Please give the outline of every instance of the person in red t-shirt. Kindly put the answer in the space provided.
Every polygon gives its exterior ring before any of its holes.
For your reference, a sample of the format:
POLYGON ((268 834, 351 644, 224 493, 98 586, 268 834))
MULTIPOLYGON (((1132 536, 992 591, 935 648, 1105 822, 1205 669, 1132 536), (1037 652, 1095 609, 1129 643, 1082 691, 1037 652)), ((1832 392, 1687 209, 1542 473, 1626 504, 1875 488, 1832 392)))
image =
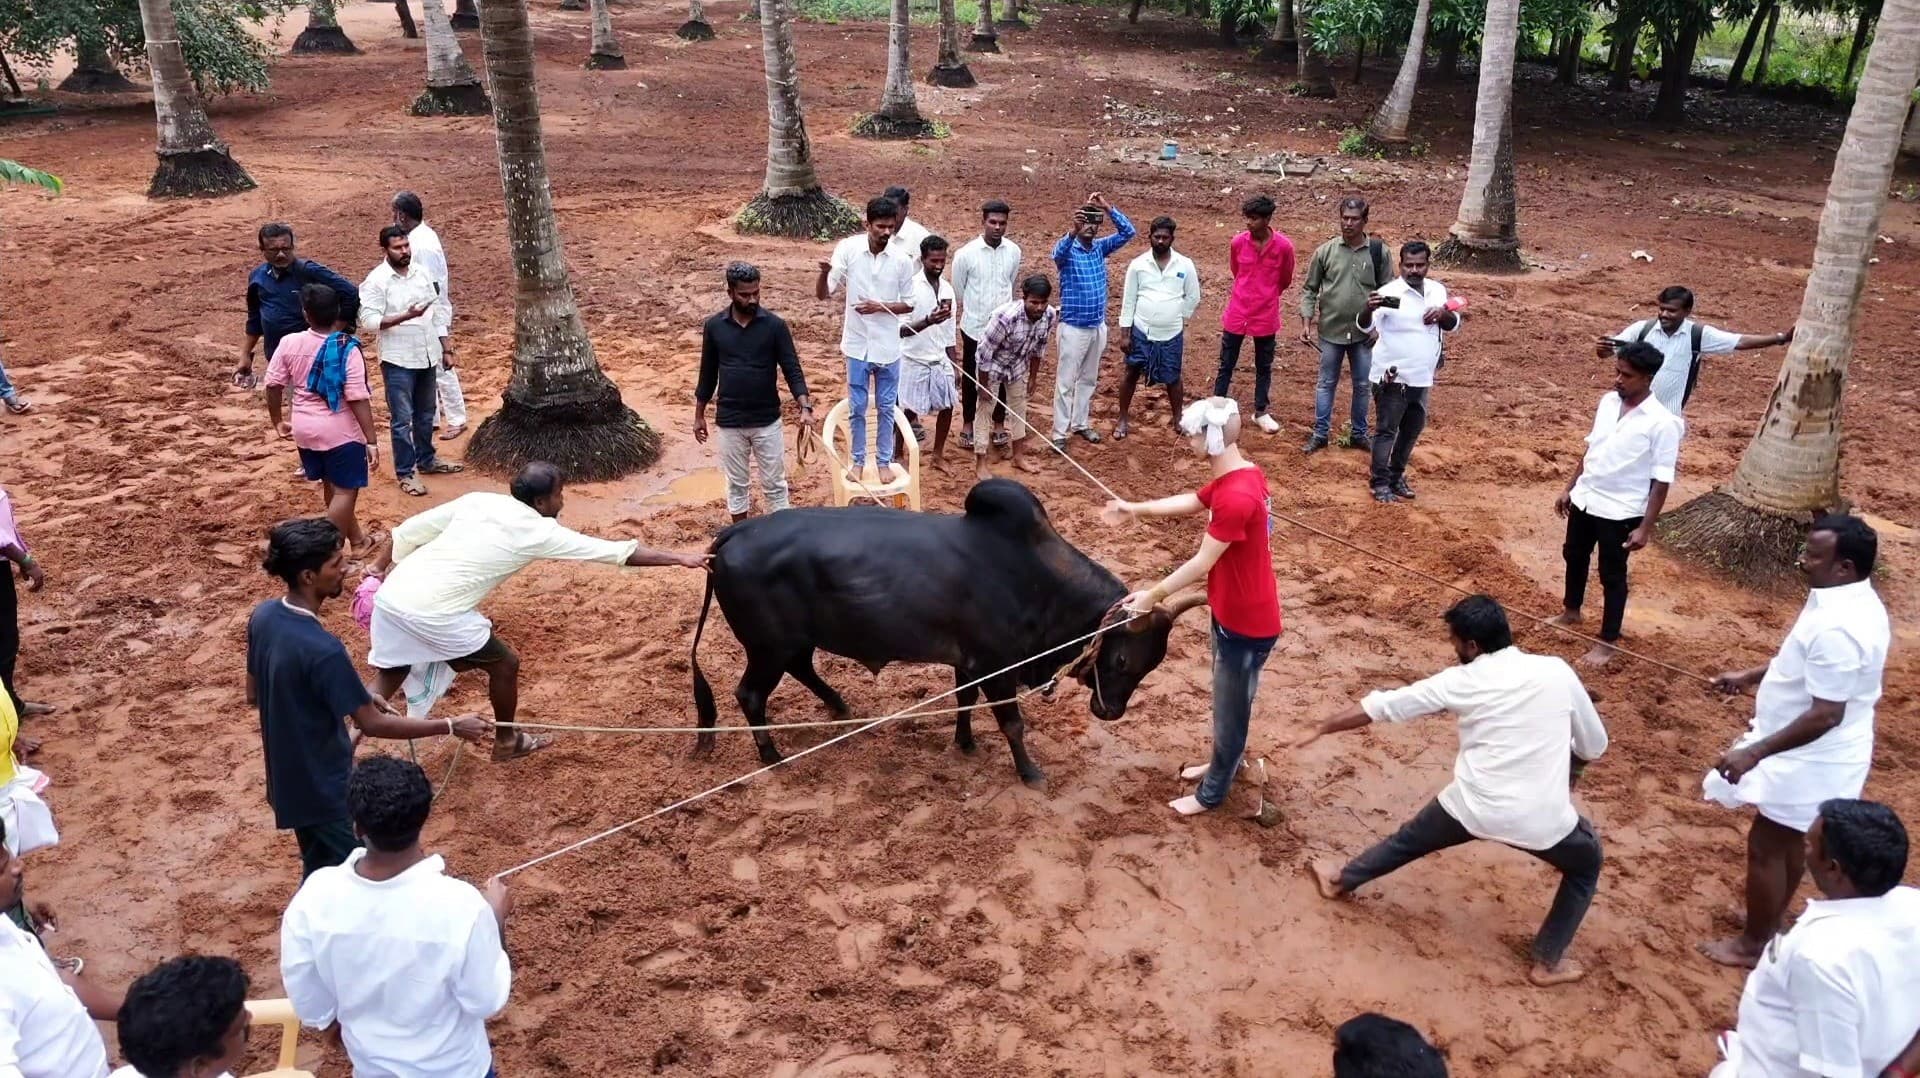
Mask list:
POLYGON ((1214 478, 1198 491, 1141 503, 1112 500, 1101 515, 1111 526, 1143 517, 1181 516, 1208 510, 1209 522, 1198 552, 1159 583, 1128 595, 1122 602, 1130 613, 1145 614, 1159 601, 1205 577, 1212 619, 1214 748, 1210 763, 1186 769, 1183 778, 1201 780, 1196 792, 1169 803, 1181 815, 1194 815, 1224 803, 1234 776, 1245 767, 1244 754, 1259 672, 1282 630, 1281 606, 1271 562, 1267 483, 1262 472, 1242 455, 1237 444, 1241 426, 1236 403, 1220 395, 1192 403, 1183 414, 1180 425, 1196 451, 1207 454, 1214 478))

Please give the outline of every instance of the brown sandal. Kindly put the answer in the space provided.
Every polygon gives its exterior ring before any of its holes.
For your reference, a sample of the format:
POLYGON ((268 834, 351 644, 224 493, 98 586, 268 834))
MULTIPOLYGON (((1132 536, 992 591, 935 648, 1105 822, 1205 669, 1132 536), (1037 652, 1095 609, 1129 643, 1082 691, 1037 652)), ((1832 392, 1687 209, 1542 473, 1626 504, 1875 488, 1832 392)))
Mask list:
POLYGON ((529 734, 523 731, 517 731, 509 749, 503 755, 500 744, 496 743, 492 756, 493 763, 509 762, 523 758, 548 746, 551 742, 551 738, 529 734))

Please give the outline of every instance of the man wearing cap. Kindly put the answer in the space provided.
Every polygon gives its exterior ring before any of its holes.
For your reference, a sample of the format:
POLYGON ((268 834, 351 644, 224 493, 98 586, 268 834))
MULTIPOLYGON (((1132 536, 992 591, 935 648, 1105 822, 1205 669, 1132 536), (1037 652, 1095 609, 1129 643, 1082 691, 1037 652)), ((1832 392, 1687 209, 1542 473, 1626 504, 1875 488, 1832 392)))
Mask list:
POLYGON ((1091 400, 1097 387, 1099 363, 1107 343, 1105 316, 1109 297, 1108 259, 1134 237, 1136 231, 1130 220, 1096 191, 1073 216, 1068 232, 1058 240, 1051 255, 1059 271, 1061 293, 1059 359, 1052 437, 1053 447, 1064 452, 1069 434, 1077 434, 1090 443, 1099 443, 1102 437, 1089 426, 1091 400), (1115 233, 1096 239, 1102 219, 1111 215, 1115 233))

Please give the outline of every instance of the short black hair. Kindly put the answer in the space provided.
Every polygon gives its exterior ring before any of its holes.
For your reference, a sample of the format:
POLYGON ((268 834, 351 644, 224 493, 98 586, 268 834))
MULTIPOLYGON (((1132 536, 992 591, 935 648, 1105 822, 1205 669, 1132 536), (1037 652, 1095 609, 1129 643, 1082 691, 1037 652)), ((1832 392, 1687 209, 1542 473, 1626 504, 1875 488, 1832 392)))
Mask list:
POLYGON ((1356 196, 1348 196, 1340 201, 1339 208, 1341 212, 1351 209, 1357 210, 1364 221, 1370 214, 1370 206, 1366 199, 1356 196))
POLYGON ((893 201, 900 212, 905 212, 911 201, 911 192, 903 186, 894 185, 885 189, 882 196, 893 201))
POLYGON ((338 321, 340 305, 337 292, 327 284, 315 282, 303 285, 299 293, 302 310, 311 322, 329 326, 338 321))
POLYGON ((1177 232, 1176 222, 1169 216, 1163 215, 1153 219, 1149 227, 1149 237, 1153 232, 1164 229, 1170 232, 1177 232))
POLYGON ((136 979, 127 991, 116 1021, 121 1052, 145 1078, 177 1078, 192 1061, 221 1055, 223 1040, 244 1007, 250 983, 240 963, 229 957, 187 956, 171 959, 136 979))
POLYGON ((403 226, 395 224, 383 227, 379 233, 379 242, 383 250, 389 248, 391 243, 395 239, 405 239, 411 230, 403 226))
POLYGON ((1431 248, 1425 241, 1413 240, 1402 245, 1399 251, 1399 258, 1403 261, 1408 257, 1414 255, 1424 255, 1431 256, 1431 248))
POLYGON ((1695 302, 1695 297, 1691 290, 1683 286, 1673 285, 1662 290, 1657 297, 1657 303, 1667 304, 1671 303, 1678 304, 1685 309, 1691 310, 1695 302))
POLYGON ((401 214, 415 221, 424 221, 425 214, 422 201, 418 195, 411 191, 399 191, 392 198, 392 208, 401 214))
POLYGON ((1457 600, 1442 617, 1451 631, 1462 640, 1478 644, 1482 654, 1489 654, 1512 646, 1513 640, 1510 625, 1505 611, 1497 601, 1483 593, 1457 600))
POLYGON ((347 783, 346 797, 349 816, 370 850, 382 852, 398 852, 415 845, 432 809, 433 791, 423 769, 415 763, 392 756, 370 755, 355 765, 347 783))
POLYGON ((1241 210, 1242 214, 1263 217, 1272 217, 1276 209, 1276 204, 1271 198, 1265 195, 1256 195, 1247 199, 1242 203, 1241 210))
POLYGON ((537 501, 550 496, 564 486, 565 478, 563 471, 556 465, 542 461, 533 461, 523 466, 510 483, 510 493, 517 500, 531 506, 537 501))
POLYGON ((1808 532, 1830 532, 1835 536, 1836 556, 1851 563, 1859 579, 1866 579, 1873 573, 1877 558, 1877 532, 1860 517, 1847 514, 1826 514, 1816 520, 1808 532))
POLYGON ((1639 373, 1649 375, 1657 373, 1665 362, 1665 354, 1651 344, 1643 341, 1636 341, 1620 347, 1616 350, 1616 357, 1627 362, 1639 373))
POLYGON ((258 234, 258 244, 263 249, 269 239, 285 236, 291 239, 295 236, 290 226, 282 222, 269 222, 259 227, 258 234))
POLYGON ((1338 1027, 1333 1062, 1334 1078, 1447 1078, 1445 1059, 1414 1027, 1402 1021, 1374 1012, 1367 1012, 1351 1018, 1338 1027))
POLYGON ((900 206, 892 199, 883 195, 869 200, 865 209, 865 220, 869 222, 889 218, 897 219, 900 215, 900 206))
POLYGON ((268 548, 262 563, 264 571, 281 579, 290 587, 295 586, 302 572, 317 571, 339 550, 345 539, 338 527, 323 516, 285 521, 274 526, 268 533, 268 548))
POLYGON ((757 267, 749 262, 741 261, 732 261, 727 264, 724 271, 725 281, 729 288, 744 284, 754 283, 760 281, 761 275, 757 267))
POLYGON ((1026 277, 1022 282, 1021 293, 1023 297, 1030 296, 1046 299, 1051 296, 1053 289, 1052 283, 1045 275, 1037 274, 1026 277))
POLYGON ((1002 199, 990 199, 981 205, 981 214, 983 218, 988 215, 997 213, 1011 216, 1011 206, 1002 199))
POLYGON ((1819 818, 1824 822, 1823 839, 1825 853, 1837 864, 1850 882, 1866 897, 1881 897, 1899 884, 1905 872, 1908 859, 1909 841, 1903 823, 1891 807, 1868 800, 1836 798, 1825 801, 1819 806, 1819 818))
POLYGON ((936 251, 946 251, 950 245, 944 237, 934 234, 930 234, 923 238, 920 244, 920 250, 923 257, 927 254, 936 251))

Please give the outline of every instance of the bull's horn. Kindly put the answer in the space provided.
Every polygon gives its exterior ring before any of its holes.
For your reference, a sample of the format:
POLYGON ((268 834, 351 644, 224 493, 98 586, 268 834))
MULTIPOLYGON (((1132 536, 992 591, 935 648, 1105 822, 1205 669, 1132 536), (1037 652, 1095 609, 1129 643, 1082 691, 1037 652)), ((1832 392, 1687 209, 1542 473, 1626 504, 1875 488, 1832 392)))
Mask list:
POLYGON ((1199 606, 1207 606, 1207 599, 1204 591, 1194 591, 1172 600, 1165 608, 1170 620, 1176 620, 1187 611, 1199 606))

